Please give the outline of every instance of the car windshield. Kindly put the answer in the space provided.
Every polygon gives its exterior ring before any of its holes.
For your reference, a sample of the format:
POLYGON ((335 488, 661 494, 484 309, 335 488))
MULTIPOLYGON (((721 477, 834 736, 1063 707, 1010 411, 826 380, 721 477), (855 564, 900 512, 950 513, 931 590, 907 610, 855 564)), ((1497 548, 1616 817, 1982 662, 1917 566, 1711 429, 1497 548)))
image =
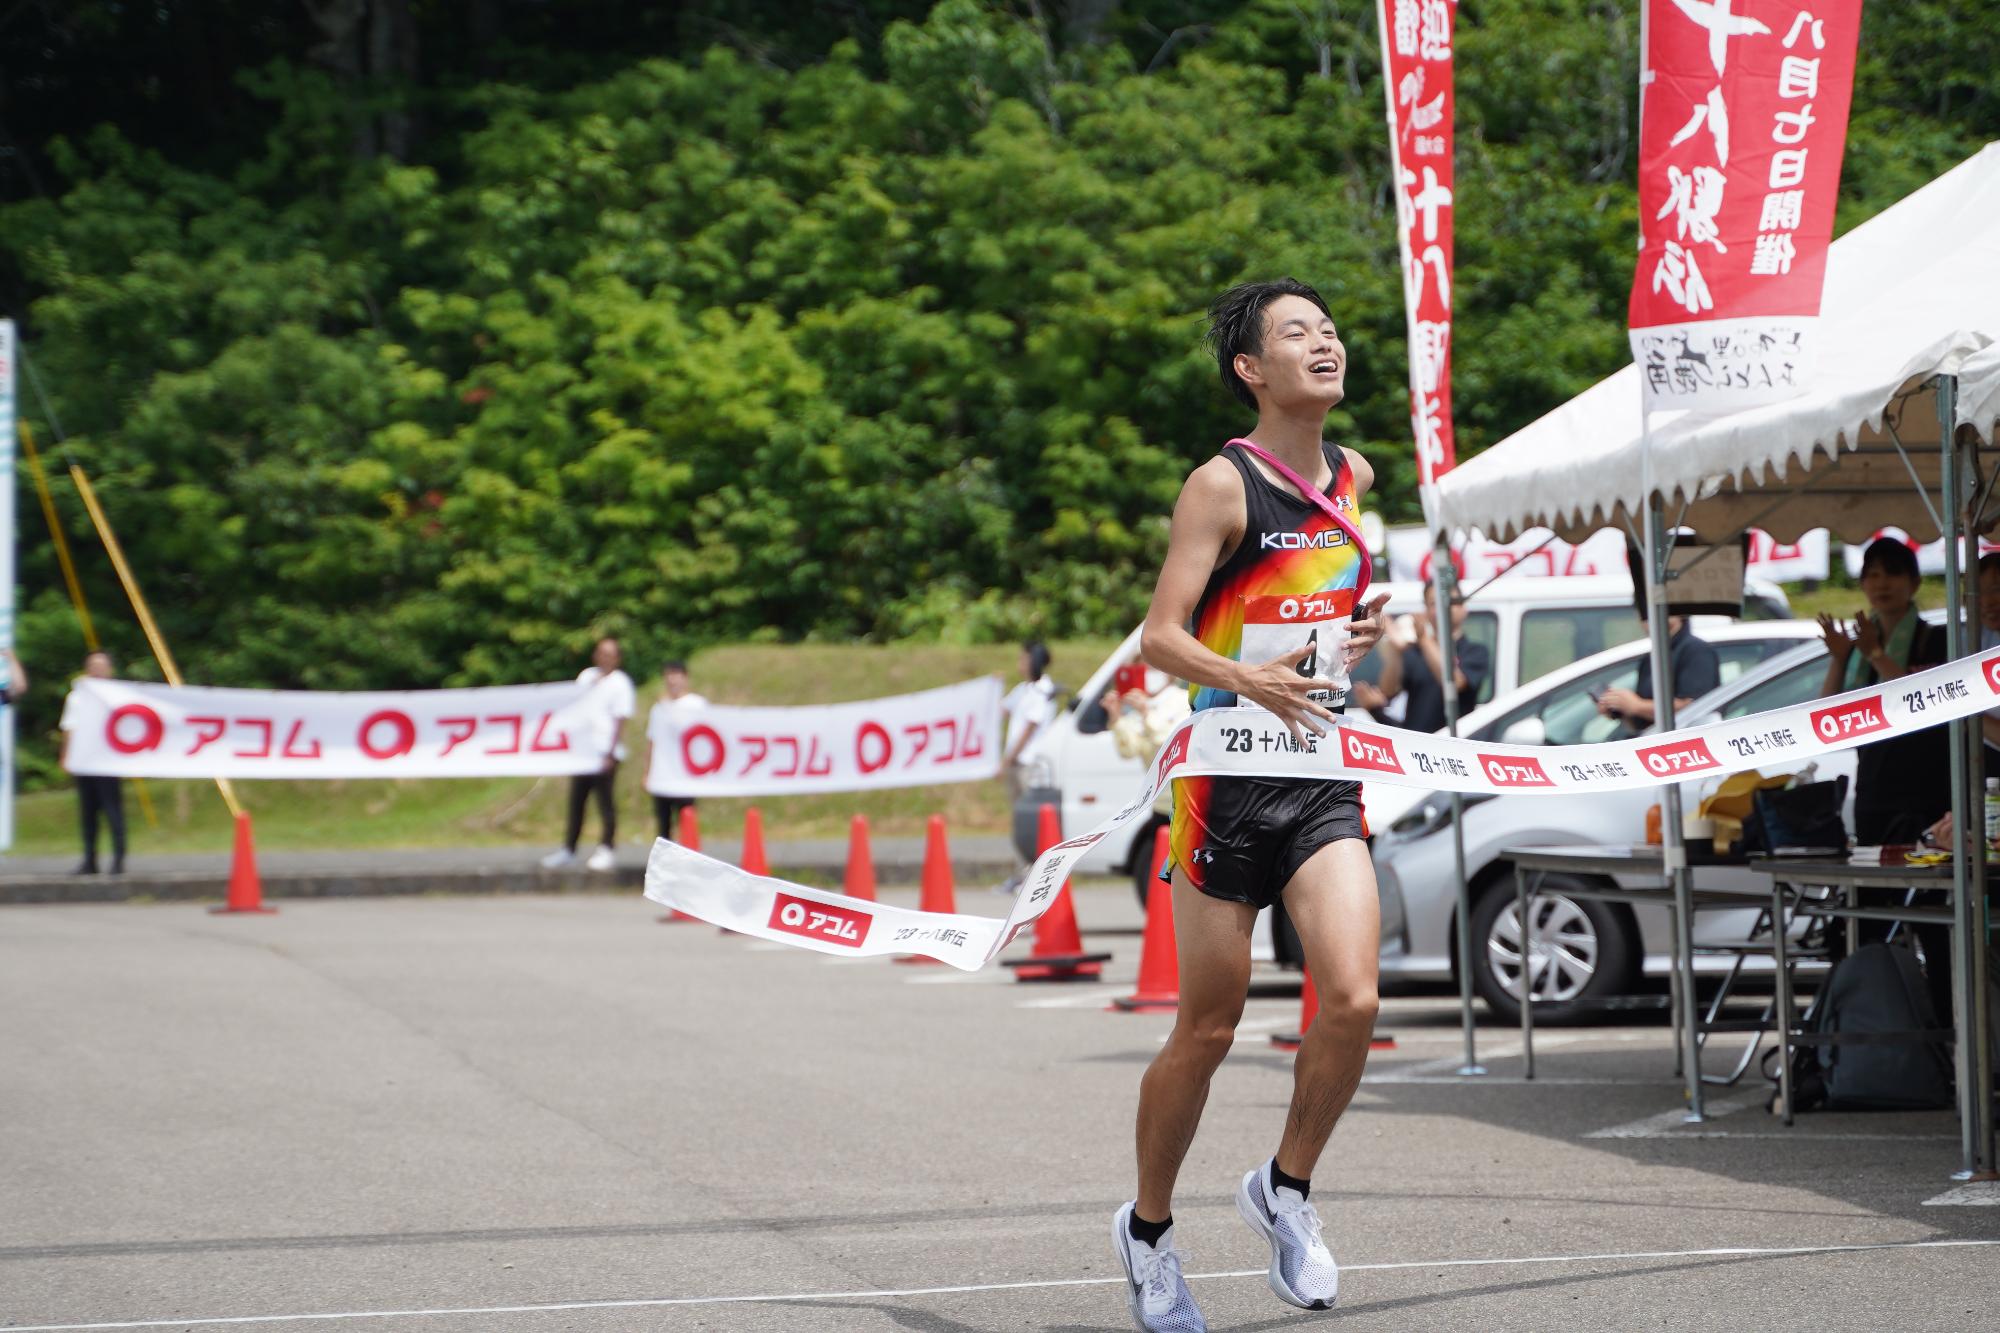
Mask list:
MULTIPOLYGON (((1597 696, 1610 687, 1634 689, 1644 652, 1636 649, 1630 656, 1576 677, 1508 712, 1476 733, 1478 739, 1559 745, 1596 743, 1628 734, 1621 720, 1598 713, 1597 696)), ((1726 685, 1769 656, 1797 645, 1797 638, 1729 639, 1716 643, 1720 680, 1726 685)))

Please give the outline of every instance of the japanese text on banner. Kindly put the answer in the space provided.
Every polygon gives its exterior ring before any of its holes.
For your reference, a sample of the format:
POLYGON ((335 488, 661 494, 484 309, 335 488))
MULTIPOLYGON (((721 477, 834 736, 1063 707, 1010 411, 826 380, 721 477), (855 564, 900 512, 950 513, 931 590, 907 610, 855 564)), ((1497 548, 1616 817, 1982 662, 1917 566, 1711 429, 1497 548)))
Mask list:
POLYGON ((1735 410, 1792 397, 1806 390, 1843 153, 1862 0, 1645 0, 1639 180, 1641 251, 1630 299, 1631 341, 1649 409, 1735 410))
POLYGON ((1456 0, 1378 0, 1378 25, 1381 36, 1409 341, 1411 413, 1421 483, 1427 486, 1455 465, 1450 386, 1452 307, 1454 168, 1453 118, 1454 98, 1453 52, 1456 0))
POLYGON ((986 677, 938 689, 862 702, 790 708, 714 706, 661 717, 650 736, 652 756, 646 787, 654 794, 676 796, 728 796, 843 791, 970 781, 993 777, 1000 771, 1000 682, 986 677))
POLYGON ((73 773, 119 777, 305 779, 532 776, 591 772, 605 763, 605 692, 577 682, 430 691, 351 693, 220 689, 79 678, 64 711, 68 769, 73 773))

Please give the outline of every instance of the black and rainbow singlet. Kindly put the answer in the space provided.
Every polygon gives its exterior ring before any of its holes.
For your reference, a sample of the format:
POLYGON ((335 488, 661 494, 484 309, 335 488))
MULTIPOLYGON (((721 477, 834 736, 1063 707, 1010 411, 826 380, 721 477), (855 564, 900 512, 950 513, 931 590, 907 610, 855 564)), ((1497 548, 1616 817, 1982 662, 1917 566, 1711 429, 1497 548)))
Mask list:
MULTIPOLYGON (((1204 647, 1233 660, 1240 658, 1245 596, 1302 595, 1344 591, 1347 613, 1358 595, 1364 557, 1346 533, 1311 500, 1291 494, 1265 477, 1245 449, 1225 448, 1222 453, 1240 473, 1244 492, 1246 523, 1241 543, 1210 577, 1196 607, 1188 629, 1204 647)), ((1321 446, 1335 474, 1327 495, 1351 524, 1359 519, 1352 471, 1339 447, 1327 443, 1321 446)), ((1189 689, 1192 707, 1197 710, 1235 705, 1235 693, 1197 684, 1189 689)))

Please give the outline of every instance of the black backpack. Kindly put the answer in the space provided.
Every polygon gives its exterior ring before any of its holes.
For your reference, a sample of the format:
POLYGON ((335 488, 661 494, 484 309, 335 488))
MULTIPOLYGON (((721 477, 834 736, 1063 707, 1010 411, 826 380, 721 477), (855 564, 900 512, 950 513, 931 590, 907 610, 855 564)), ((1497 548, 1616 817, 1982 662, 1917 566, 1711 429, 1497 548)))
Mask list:
MULTIPOLYGON (((1922 972, 1910 948, 1898 943, 1877 942, 1864 945, 1833 967, 1806 1017, 1806 1040, 1793 1049, 1792 1085, 1795 1113, 1823 1105, 1834 1110, 1890 1110, 1935 1109, 1954 1104, 1953 1081, 1945 1044, 1953 1032, 1938 1027, 1922 972)), ((1770 1061, 1776 1050, 1766 1056, 1766 1075, 1771 1078, 1770 1061)))

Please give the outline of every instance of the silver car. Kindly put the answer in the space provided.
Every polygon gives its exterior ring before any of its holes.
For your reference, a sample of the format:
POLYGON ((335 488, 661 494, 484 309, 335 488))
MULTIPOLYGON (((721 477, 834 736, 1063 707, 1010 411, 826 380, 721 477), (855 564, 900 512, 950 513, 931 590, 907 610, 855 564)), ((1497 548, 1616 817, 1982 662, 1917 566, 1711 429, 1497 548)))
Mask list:
MULTIPOLYGON (((1658 788, 1556 799, 1528 796, 1466 797, 1462 806, 1467 871, 1472 890, 1475 987, 1496 1013, 1516 1018, 1520 940, 1511 863, 1501 857, 1503 849, 1534 845, 1617 845, 1643 842, 1648 809, 1660 800, 1658 788)), ((1455 980, 1454 932, 1457 901, 1448 794, 1411 791, 1402 811, 1374 832, 1373 851, 1383 910, 1383 977, 1455 980)), ((1641 976, 1667 975, 1670 918, 1663 907, 1562 897, 1562 876, 1550 875, 1541 890, 1554 901, 1536 931, 1551 943, 1551 965, 1535 979, 1536 1013, 1557 1019, 1595 1007, 1630 990, 1641 976)), ((1613 739, 1622 723, 1598 714, 1594 696, 1610 686, 1632 687, 1647 646, 1639 641, 1597 654, 1474 711, 1461 726, 1461 734, 1484 740, 1557 746, 1613 739)), ((1722 686, 1682 710, 1681 725, 1693 725, 1803 702, 1818 695, 1825 672, 1824 649, 1811 622, 1781 621, 1734 625, 1701 634, 1719 652, 1722 686)), ((1699 913, 1696 942, 1739 942, 1749 936, 1756 910, 1699 913)), ((1697 886, 1732 876, 1753 887, 1751 872, 1739 868, 1698 867, 1697 886)), ((1849 751, 1819 760, 1817 777, 1829 778, 1854 769, 1849 751)), ((1683 801, 1690 813, 1718 779, 1683 783, 1683 801)), ((1697 969, 1722 970, 1729 959, 1698 956, 1697 969)))

